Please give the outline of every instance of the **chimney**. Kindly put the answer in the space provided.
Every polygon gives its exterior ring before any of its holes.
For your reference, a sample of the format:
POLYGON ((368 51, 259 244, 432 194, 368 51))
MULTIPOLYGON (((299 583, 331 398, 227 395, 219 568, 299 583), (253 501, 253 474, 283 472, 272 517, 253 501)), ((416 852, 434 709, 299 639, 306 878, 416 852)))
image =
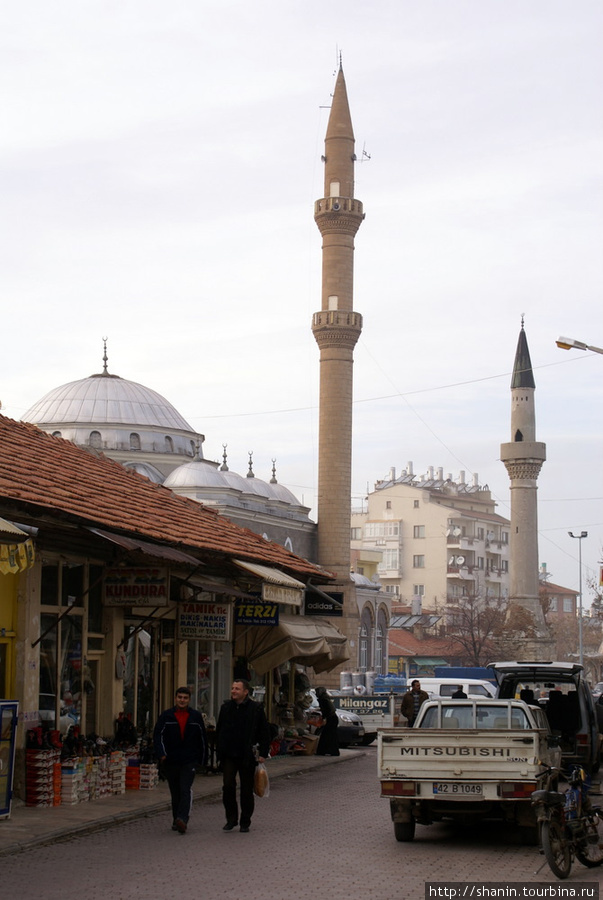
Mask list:
POLYGON ((433 480, 434 476, 434 468, 433 466, 429 466, 428 469, 428 478, 431 480, 433 480))
POLYGON ((473 484, 475 487, 479 487, 479 478, 478 473, 474 473, 473 478, 473 484))
POLYGON ((389 472, 389 476, 388 480, 392 482, 395 482, 396 478, 396 471, 395 467, 391 467, 389 472))

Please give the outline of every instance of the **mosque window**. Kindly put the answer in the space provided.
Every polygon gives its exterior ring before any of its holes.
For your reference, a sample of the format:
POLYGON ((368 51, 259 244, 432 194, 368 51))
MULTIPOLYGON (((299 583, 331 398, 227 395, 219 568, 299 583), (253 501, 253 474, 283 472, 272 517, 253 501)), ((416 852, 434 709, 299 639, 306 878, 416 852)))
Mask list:
POLYGON ((96 431, 91 431, 89 438, 89 444, 92 448, 97 449, 102 449, 102 438, 100 432, 96 431))
POLYGON ((62 435, 60 431, 55 431, 51 434, 55 437, 62 437, 62 435))
POLYGON ((330 183, 330 197, 340 197, 340 181, 334 181, 330 183))
POLYGON ((135 433, 130 433, 130 450, 141 450, 141 443, 139 434, 135 433))
POLYGON ((165 436, 165 452, 169 453, 173 453, 174 451, 174 446, 172 438, 168 436, 165 436))

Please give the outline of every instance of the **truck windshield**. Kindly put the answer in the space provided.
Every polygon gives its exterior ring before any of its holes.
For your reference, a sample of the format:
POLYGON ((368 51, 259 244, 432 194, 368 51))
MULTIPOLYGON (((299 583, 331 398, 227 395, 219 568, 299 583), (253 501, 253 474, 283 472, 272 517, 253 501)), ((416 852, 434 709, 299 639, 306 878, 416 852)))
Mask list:
POLYGON ((480 704, 474 706, 470 704, 458 704, 447 706, 443 704, 427 709, 419 727, 432 728, 449 728, 470 729, 474 728, 485 729, 528 729, 532 728, 523 709, 501 705, 480 704), (439 713, 441 708, 441 720, 439 713))

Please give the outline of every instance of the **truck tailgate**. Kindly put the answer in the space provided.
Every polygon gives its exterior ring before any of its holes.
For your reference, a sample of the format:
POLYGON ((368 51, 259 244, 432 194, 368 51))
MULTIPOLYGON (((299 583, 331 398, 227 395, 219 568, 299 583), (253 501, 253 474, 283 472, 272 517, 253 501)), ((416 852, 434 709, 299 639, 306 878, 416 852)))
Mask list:
POLYGON ((533 778, 544 768, 537 758, 539 737, 537 731, 477 730, 467 730, 431 728, 400 728, 384 730, 378 735, 378 772, 381 779, 403 778, 437 780, 467 778, 485 780, 500 780, 533 778))

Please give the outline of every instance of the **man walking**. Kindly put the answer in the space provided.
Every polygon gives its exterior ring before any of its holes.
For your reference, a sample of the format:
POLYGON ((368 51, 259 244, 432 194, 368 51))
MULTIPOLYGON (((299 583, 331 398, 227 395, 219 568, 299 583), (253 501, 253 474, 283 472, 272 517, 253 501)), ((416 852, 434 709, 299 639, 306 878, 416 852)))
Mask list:
POLYGON ((223 702, 218 719, 216 733, 217 758, 223 773, 223 802, 226 814, 226 823, 223 827, 223 831, 232 831, 239 822, 239 815, 236 793, 236 777, 238 772, 240 785, 240 833, 248 833, 254 809, 254 775, 257 762, 263 762, 268 755, 270 742, 270 732, 268 723, 262 706, 250 698, 250 683, 243 679, 234 679, 231 690, 231 700, 223 702), (253 751, 257 746, 257 757, 253 751))
POLYGON ((175 695, 175 706, 162 712, 156 724, 153 735, 155 755, 160 759, 170 789, 173 821, 171 829, 185 835, 192 806, 192 787, 197 765, 205 765, 207 742, 202 714, 190 707, 190 689, 184 686, 178 688, 175 695))
POLYGON ((411 682, 411 690, 406 692, 403 697, 401 705, 401 714, 407 718, 409 727, 413 726, 422 703, 429 699, 429 695, 421 689, 420 681, 416 679, 411 682))

